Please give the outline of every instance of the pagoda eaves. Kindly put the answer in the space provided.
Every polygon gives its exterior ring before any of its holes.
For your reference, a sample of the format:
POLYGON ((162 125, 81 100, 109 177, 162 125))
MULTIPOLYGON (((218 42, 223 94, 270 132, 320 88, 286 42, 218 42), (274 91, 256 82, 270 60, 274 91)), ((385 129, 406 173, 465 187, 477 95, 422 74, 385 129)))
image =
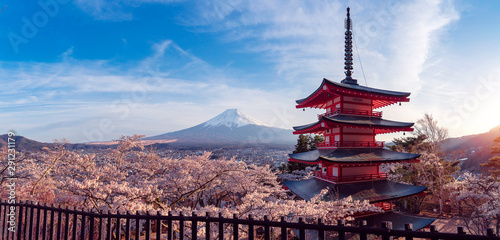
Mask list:
POLYGON ((374 109, 390 105, 399 102, 409 102, 408 96, 412 93, 386 90, 362 86, 358 85, 334 82, 324 78, 322 83, 318 89, 317 89, 310 95, 304 99, 296 100, 296 108, 305 108, 309 107, 314 108, 326 108, 328 100, 335 96, 347 96, 368 98, 373 101, 372 105, 374 109))
POLYGON ((396 132, 401 131, 413 131, 413 128, 410 128, 415 124, 410 122, 402 122, 387 120, 379 118, 372 117, 358 116, 352 116, 339 114, 334 116, 323 116, 315 123, 299 126, 292 127, 295 131, 294 130, 294 134, 302 134, 309 133, 322 134, 328 129, 339 127, 365 128, 370 129, 374 129, 374 134, 379 134, 396 132))
POLYGON ((350 196, 355 200, 367 200, 371 203, 381 202, 393 200, 410 196, 421 193, 428 188, 424 186, 418 186, 393 182, 386 180, 367 182, 336 184, 328 182, 315 178, 299 181, 286 181, 284 182, 287 187, 299 197, 307 201, 321 192, 323 189, 327 188, 331 190, 323 196, 323 200, 336 200, 335 197, 339 197, 341 199, 350 196))
POLYGON ((299 153, 289 154, 290 160, 304 163, 315 164, 322 162, 327 163, 380 163, 409 162, 414 162, 421 155, 419 154, 397 152, 379 148, 374 148, 370 149, 364 148, 351 149, 338 148, 336 149, 322 149, 299 153))

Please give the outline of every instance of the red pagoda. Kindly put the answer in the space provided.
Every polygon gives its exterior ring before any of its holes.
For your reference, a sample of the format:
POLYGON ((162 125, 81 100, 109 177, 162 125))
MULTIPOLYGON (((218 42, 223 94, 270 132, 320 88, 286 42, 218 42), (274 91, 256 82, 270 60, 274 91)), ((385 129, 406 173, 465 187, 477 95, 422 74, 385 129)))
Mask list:
POLYGON ((296 108, 315 108, 326 109, 325 113, 318 115, 318 120, 310 124, 294 127, 294 134, 320 134, 324 136, 324 142, 319 144, 317 150, 300 153, 290 154, 289 162, 298 162, 318 166, 314 178, 298 181, 284 181, 286 187, 299 197, 305 200, 309 200, 326 188, 330 189, 329 193, 324 196, 323 200, 331 200, 333 196, 343 198, 350 196, 355 200, 366 200, 384 209, 385 213, 374 215, 366 218, 370 225, 379 227, 381 221, 392 221, 394 229, 404 229, 404 223, 412 223, 415 230, 425 227, 432 223, 433 219, 421 218, 396 213, 392 211, 393 205, 390 201, 423 193, 428 187, 411 185, 388 181, 388 174, 380 171, 381 163, 418 162, 419 154, 396 152, 384 149, 384 143, 376 140, 376 134, 412 131, 414 123, 387 120, 382 118, 382 112, 374 110, 390 105, 403 102, 409 102, 409 93, 377 89, 359 85, 352 75, 353 64, 351 20, 348 7, 345 24, 345 78, 340 83, 324 79, 318 89, 307 97, 296 101, 296 108))

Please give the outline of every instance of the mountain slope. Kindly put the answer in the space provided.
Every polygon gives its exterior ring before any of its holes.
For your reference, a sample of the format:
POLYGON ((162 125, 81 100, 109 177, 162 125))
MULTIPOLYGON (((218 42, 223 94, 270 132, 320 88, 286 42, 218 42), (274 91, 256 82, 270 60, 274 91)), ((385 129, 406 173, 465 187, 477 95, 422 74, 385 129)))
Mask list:
POLYGON ((451 151, 465 148, 467 149, 471 149, 489 146, 493 144, 493 139, 500 135, 500 125, 493 128, 489 131, 484 133, 470 135, 454 138, 449 138, 445 140, 443 146, 445 151, 451 151))
POLYGON ((240 112, 236 109, 228 109, 214 118, 193 127, 177 131, 150 137, 142 138, 145 140, 176 140, 177 144, 185 143, 198 144, 292 144, 296 141, 296 137, 292 134, 292 130, 278 128, 267 126, 261 122, 240 112))
POLYGON ((484 171, 480 165, 481 164, 487 162, 490 158, 494 156, 491 152, 491 148, 494 144, 493 139, 500 135, 500 125, 484 133, 464 136, 456 138, 450 138, 445 140, 443 144, 443 150, 450 152, 458 150, 462 151, 465 153, 467 160, 461 165, 461 169, 475 172, 479 172, 484 171))
MULTIPOLYGON (((41 142, 24 137, 19 135, 15 137, 15 145, 16 151, 25 152, 34 152, 42 150, 45 146, 51 149, 54 149, 54 143, 49 143, 41 142)), ((74 144, 69 143, 65 144, 65 149, 103 149, 109 147, 102 145, 82 144, 78 144, 80 143, 74 144)), ((8 134, 4 134, 0 136, 0 149, 7 149, 8 145, 8 134)))
MULTIPOLYGON (((45 147, 50 147, 53 145, 50 143, 44 143, 40 142, 21 136, 16 136, 14 137, 15 143, 15 149, 18 151, 38 151, 45 147)), ((0 135, 0 148, 3 149, 7 149, 8 143, 8 135, 6 134, 2 134, 4 135, 0 135)))

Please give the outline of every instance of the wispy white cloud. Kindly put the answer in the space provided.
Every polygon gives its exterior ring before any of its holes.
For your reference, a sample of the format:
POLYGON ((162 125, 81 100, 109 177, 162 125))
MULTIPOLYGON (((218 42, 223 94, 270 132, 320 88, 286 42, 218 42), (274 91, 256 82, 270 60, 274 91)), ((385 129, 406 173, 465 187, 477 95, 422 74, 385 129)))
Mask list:
POLYGON ((133 19, 133 15, 130 13, 123 10, 128 4, 122 1, 93 0, 77 0, 76 3, 82 10, 97 19, 102 20, 107 20, 118 21, 129 20, 133 19))
MULTIPOLYGON (((449 88, 449 82, 436 83, 433 72, 435 64, 444 64, 437 53, 444 44, 441 40, 451 25, 459 20, 459 13, 452 1, 409 1, 405 2, 383 1, 375 3, 368 1, 350 1, 351 15, 353 19, 356 44, 355 55, 355 76, 361 84, 373 87, 412 92, 413 99, 424 98, 428 101, 413 101, 412 110, 397 108, 415 119, 400 119, 414 122, 418 115, 430 110, 429 105, 464 90, 449 88), (366 82, 357 55, 358 50, 361 58, 366 76, 366 82)), ((235 5, 233 12, 216 17, 198 14, 199 21, 192 17, 185 21, 201 31, 211 31, 224 34, 223 41, 242 43, 247 51, 265 54, 268 61, 274 65, 275 72, 290 85, 297 85, 298 94, 297 98, 305 96, 315 89, 323 77, 338 81, 343 79, 343 23, 346 5, 338 1, 317 1, 313 3, 301 1, 251 1, 235 5)), ((207 5, 205 10, 210 13, 217 5, 211 7, 207 5)), ((446 108, 446 104, 435 106, 446 108)))
POLYGON ((134 18, 133 14, 130 10, 141 6, 142 4, 155 3, 168 4, 176 2, 181 2, 185 0, 77 0, 75 2, 79 8, 86 13, 92 16, 97 20, 114 21, 128 21, 134 18))
MULTIPOLYGON (((193 25, 202 31, 211 31, 223 33, 225 41, 245 42, 246 50, 267 54, 267 60, 275 65, 275 71, 293 83, 311 82, 313 86, 324 76, 340 81, 343 77, 343 31, 334 29, 342 29, 345 12, 345 5, 337 1, 318 1, 314 3, 299 1, 253 1, 247 2, 235 1, 234 3, 222 6, 234 6, 232 12, 218 4, 203 5, 207 12, 220 12, 216 9, 225 9, 224 13, 216 16, 200 14, 189 18, 185 22, 193 25)), ((429 1, 393 2, 389 1, 375 4, 368 2, 352 2, 352 13, 359 50, 365 64, 369 85, 384 87, 390 86, 400 90, 418 90, 423 82, 420 76, 427 61, 432 57, 432 50, 439 46, 439 38, 449 24, 457 20, 459 16, 452 3, 447 1, 429 1)), ((359 62, 356 58, 355 75, 363 84, 359 62)))

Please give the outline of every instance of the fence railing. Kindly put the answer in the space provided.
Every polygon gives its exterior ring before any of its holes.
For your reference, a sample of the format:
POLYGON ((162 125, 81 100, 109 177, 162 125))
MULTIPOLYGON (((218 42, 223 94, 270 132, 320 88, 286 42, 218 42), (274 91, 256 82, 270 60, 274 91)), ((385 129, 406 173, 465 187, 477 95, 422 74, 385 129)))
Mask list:
POLYGON ((281 221, 269 221, 266 215, 263 220, 254 220, 251 215, 246 219, 239 219, 236 215, 231 218, 225 218, 221 216, 213 217, 208 213, 204 216, 198 216, 194 213, 190 216, 168 214, 163 216, 159 212, 155 214, 107 213, 100 213, 64 208, 27 203, 8 204, 0 201, 0 239, 8 240, 13 239, 39 239, 46 240, 59 239, 70 240, 103 239, 110 240, 115 239, 119 240, 182 239, 231 239, 235 240, 242 239, 281 239, 286 240, 295 236, 299 239, 325 239, 329 236, 339 240, 354 238, 364 240, 373 235, 379 236, 384 240, 399 237, 406 239, 422 238, 429 239, 477 240, 490 239, 500 240, 500 237, 496 237, 492 229, 488 229, 488 236, 472 235, 466 235, 463 227, 458 227, 458 233, 438 233, 435 226, 430 226, 430 232, 412 231, 412 224, 406 224, 406 230, 393 230, 391 222, 383 222, 381 228, 370 228, 366 226, 366 221, 360 221, 360 226, 345 226, 343 221, 339 220, 337 225, 325 225, 320 218, 315 224, 305 223, 301 217, 298 222, 287 222, 282 216, 281 221), (13 220, 16 229, 8 230, 13 220))

